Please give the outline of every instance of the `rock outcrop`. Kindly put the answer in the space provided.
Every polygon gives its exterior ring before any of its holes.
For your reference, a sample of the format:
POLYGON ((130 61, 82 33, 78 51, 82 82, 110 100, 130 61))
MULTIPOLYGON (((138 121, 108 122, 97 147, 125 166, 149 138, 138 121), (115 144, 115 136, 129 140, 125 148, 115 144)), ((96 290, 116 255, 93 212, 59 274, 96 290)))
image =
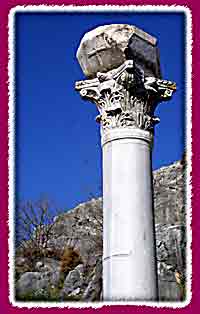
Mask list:
MULTIPOLYGON (((26 254, 25 249, 18 249, 16 256, 16 298, 20 300, 34 300, 83 301, 87 302, 94 301, 100 301, 102 298, 102 232, 103 228, 102 215, 102 198, 97 198, 81 204, 75 208, 54 218, 54 222, 51 229, 51 233, 46 246, 43 250, 41 255, 33 256, 30 264, 30 255, 26 254), (72 253, 65 253, 69 247, 72 253)), ((173 164, 154 171, 154 195, 156 232, 157 258, 159 286, 159 297, 161 301, 178 301, 183 299, 184 289, 186 233, 184 163, 179 161, 173 164)))
POLYGON ((169 300, 176 301, 182 299, 184 280, 186 267, 185 259, 186 237, 186 207, 185 209, 186 200, 185 166, 183 161, 178 161, 169 166, 160 168, 154 172, 154 208, 156 228, 157 258, 159 286, 159 294, 160 300, 168 301, 169 300), (177 276, 181 276, 182 280, 177 280, 177 276))

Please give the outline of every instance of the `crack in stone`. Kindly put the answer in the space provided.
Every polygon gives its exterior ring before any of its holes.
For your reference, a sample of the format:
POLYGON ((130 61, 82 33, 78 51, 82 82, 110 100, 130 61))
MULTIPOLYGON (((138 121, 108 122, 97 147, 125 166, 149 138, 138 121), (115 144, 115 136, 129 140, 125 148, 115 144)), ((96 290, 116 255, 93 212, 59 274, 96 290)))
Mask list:
POLYGON ((131 255, 132 253, 132 251, 128 252, 130 253, 119 253, 113 254, 104 258, 103 257, 103 261, 105 261, 113 257, 127 257, 131 255))

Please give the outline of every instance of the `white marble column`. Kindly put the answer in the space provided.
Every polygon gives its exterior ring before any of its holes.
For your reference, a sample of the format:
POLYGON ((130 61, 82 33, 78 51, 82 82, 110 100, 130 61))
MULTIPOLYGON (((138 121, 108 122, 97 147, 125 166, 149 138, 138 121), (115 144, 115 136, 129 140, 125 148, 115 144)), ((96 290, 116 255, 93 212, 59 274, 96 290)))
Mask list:
POLYGON ((152 201, 151 152, 152 136, 146 131, 141 130, 124 128, 120 129, 111 130, 102 136, 103 160, 103 201, 104 233, 103 244, 104 248, 103 265, 103 288, 105 300, 155 300, 157 296, 156 264, 152 201))
POLYGON ((101 124, 101 139, 103 154, 103 217, 104 221, 103 242, 103 300, 130 300, 134 301, 157 300, 158 293, 157 288, 156 251, 154 228, 151 152, 153 144, 154 127, 160 120, 153 115, 158 102, 169 99, 175 89, 175 83, 168 81, 164 81, 160 79, 159 63, 155 38, 132 26, 122 25, 111 25, 98 28, 84 36, 78 51, 78 59, 85 74, 93 79, 76 82, 76 88, 82 97, 95 103, 100 113, 96 120, 101 124), (96 56, 93 62, 87 58, 91 56, 96 56), (137 53, 140 59, 138 63, 137 53), (126 49, 126 53, 122 54, 126 49))

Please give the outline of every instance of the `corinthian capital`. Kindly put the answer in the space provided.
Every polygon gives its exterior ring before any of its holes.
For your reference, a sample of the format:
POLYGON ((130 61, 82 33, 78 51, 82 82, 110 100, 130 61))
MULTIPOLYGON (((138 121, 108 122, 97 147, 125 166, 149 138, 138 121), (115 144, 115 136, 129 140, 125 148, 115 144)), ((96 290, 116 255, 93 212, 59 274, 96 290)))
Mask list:
POLYGON ((96 121, 101 123, 102 129, 115 128, 137 128, 150 131, 153 131, 154 125, 159 122, 159 118, 154 116, 155 109, 159 102, 169 100, 176 88, 176 84, 170 81, 162 80, 160 77, 159 63, 155 38, 133 27, 125 25, 112 25, 103 27, 85 35, 78 50, 78 56, 81 65, 85 73, 96 78, 76 82, 75 88, 80 94, 83 99, 88 100, 96 104, 100 114, 97 116, 96 121), (91 56, 96 57, 90 65, 88 61, 91 56), (114 32, 118 32, 118 37, 114 38, 114 32), (136 44, 133 45, 135 35, 137 38, 136 44), (111 69, 106 71, 104 69, 111 69))
POLYGON ((77 91, 79 91, 82 98, 95 103, 100 113, 96 120, 101 123, 103 128, 128 127, 133 127, 148 130, 152 130, 155 124, 159 123, 159 118, 153 116, 157 104, 162 101, 169 100, 176 87, 174 82, 158 79, 154 77, 145 77, 143 71, 135 64, 133 60, 127 60, 119 68, 104 73, 98 72, 96 78, 94 79, 77 82, 75 87, 77 91))

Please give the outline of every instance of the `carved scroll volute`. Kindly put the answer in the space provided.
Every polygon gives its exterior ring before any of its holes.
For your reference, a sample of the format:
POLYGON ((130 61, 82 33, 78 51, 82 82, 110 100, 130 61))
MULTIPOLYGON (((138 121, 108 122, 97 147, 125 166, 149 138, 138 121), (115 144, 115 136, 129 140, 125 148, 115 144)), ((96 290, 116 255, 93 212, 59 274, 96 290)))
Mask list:
POLYGON ((98 105, 98 102, 101 96, 101 95, 98 88, 96 87, 89 86, 89 87, 86 86, 81 89, 80 90, 80 94, 82 98, 90 101, 98 105))

